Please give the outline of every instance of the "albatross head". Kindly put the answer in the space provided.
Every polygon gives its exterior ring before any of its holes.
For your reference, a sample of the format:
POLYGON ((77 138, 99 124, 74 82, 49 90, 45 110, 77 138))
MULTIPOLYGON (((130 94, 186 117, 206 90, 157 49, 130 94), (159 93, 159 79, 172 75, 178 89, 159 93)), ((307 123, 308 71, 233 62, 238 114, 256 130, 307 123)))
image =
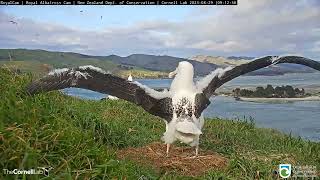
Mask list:
POLYGON ((172 78, 177 75, 181 74, 188 75, 192 76, 193 79, 194 70, 193 65, 190 63, 186 61, 182 61, 181 63, 180 61, 177 67, 174 71, 169 73, 169 78, 172 78))
POLYGON ((188 91, 195 91, 195 88, 193 80, 194 73, 194 69, 192 64, 186 61, 181 61, 183 62, 179 62, 178 66, 173 72, 169 73, 169 78, 174 78, 171 84, 170 88, 170 92, 174 94, 176 94, 180 91, 181 93, 181 89, 183 91, 187 90, 188 91))

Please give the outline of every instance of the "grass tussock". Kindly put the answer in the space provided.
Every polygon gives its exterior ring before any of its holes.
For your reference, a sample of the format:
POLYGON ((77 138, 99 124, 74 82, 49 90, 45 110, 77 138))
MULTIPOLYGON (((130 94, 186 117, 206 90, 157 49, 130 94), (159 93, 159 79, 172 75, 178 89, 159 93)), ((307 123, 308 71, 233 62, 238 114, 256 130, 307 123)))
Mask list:
MULTIPOLYGON (((5 69, 0 69, 0 169, 27 169, 50 166, 54 168, 50 173, 50 177, 58 179, 87 179, 91 178, 102 179, 136 179, 143 177, 150 179, 170 179, 174 178, 181 179, 192 178, 181 175, 177 172, 158 171, 149 164, 138 163, 134 161, 117 159, 116 153, 126 148, 138 148, 160 140, 161 136, 165 129, 164 124, 160 118, 150 115, 137 106, 121 100, 117 101, 89 101, 66 96, 56 91, 37 95, 32 97, 25 94, 24 89, 26 85, 31 79, 31 75, 17 75, 5 69)), ((226 179, 251 179, 256 178, 269 179, 273 177, 272 171, 277 169, 279 163, 291 163, 295 165, 313 165, 320 169, 320 143, 310 142, 280 133, 271 129, 256 128, 252 122, 222 120, 218 119, 206 120, 200 147, 202 149, 216 152, 229 159, 227 167, 223 169, 213 169, 194 178, 205 179, 221 178, 226 179)), ((43 179, 44 175, 5 175, 1 171, 0 179, 43 179)))

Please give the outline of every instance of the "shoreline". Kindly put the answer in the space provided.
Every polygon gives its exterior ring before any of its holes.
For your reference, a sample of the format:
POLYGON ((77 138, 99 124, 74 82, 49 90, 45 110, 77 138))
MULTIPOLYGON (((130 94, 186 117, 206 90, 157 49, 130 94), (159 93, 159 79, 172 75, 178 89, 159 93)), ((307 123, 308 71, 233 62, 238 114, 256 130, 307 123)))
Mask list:
POLYGON ((308 96, 310 97, 296 98, 251 98, 243 97, 239 97, 239 101, 254 102, 287 102, 304 101, 320 101, 320 96, 308 96))

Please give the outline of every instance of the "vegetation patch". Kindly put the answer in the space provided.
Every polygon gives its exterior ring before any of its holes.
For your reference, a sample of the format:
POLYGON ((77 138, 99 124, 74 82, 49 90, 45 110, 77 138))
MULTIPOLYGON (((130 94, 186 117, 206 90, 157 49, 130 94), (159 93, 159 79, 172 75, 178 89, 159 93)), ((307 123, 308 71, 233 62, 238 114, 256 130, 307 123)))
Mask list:
POLYGON ((271 85, 267 85, 266 88, 260 86, 258 87, 254 90, 243 89, 237 88, 232 91, 234 97, 253 97, 272 98, 295 98, 300 97, 298 98, 310 96, 311 94, 305 92, 304 88, 301 89, 301 90, 298 88, 293 88, 293 87, 289 85, 285 86, 276 86, 275 88, 271 85))

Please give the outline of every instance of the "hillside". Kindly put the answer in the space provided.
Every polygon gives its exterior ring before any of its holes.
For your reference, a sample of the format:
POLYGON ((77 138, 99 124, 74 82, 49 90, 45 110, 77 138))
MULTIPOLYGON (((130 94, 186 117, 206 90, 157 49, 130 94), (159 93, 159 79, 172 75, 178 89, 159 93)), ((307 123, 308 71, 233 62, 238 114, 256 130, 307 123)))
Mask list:
MULTIPOLYGON (((10 62, 10 55, 11 57, 11 61, 16 61, 20 62, 22 61, 34 63, 38 66, 41 64, 45 64, 50 65, 51 68, 73 67, 78 66, 92 64, 90 65, 98 66, 106 70, 112 71, 114 72, 118 70, 117 65, 109 61, 104 61, 94 58, 90 56, 74 53, 64 52, 53 52, 41 50, 14 49, 0 49, 0 64, 17 64, 19 68, 24 68, 20 66, 19 67, 19 63, 14 63, 10 62)), ((27 71, 35 71, 30 64, 30 69, 26 67, 22 70, 27 71)), ((40 72, 49 70, 44 68, 40 72)))
MULTIPOLYGON (((151 74, 146 74, 146 72, 156 71, 160 71, 163 73, 151 73, 156 75, 155 77, 162 77, 164 73, 166 74, 171 71, 175 69, 180 61, 188 61, 194 65, 197 75, 204 75, 209 73, 217 67, 216 65, 207 63, 202 63, 185 59, 168 56, 160 56, 137 54, 126 57, 122 57, 113 55, 107 56, 92 56, 75 53, 67 52, 53 52, 42 50, 13 49, 12 49, 0 49, 0 65, 7 64, 12 64, 10 61, 10 55, 11 57, 11 61, 25 61, 29 62, 36 63, 41 66, 41 64, 45 64, 49 65, 54 68, 69 67, 73 67, 83 65, 88 65, 88 64, 100 67, 115 74, 128 74, 124 71, 130 71, 134 70, 135 72, 141 70, 145 73, 137 73, 148 75, 145 77, 153 77, 151 74)), ((33 69, 24 68, 22 71, 33 72, 33 69)), ((46 71, 45 68, 39 71, 41 73, 46 71)), ((32 64, 27 66, 32 67, 32 64)), ((17 64, 19 63, 12 63, 17 64)))
MULTIPOLYGON (((233 57, 229 58, 224 57, 220 56, 209 56, 201 55, 198 55, 194 56, 189 58, 189 59, 201 62, 203 62, 215 64, 219 66, 226 67, 232 65, 230 66, 234 66, 242 64, 249 62, 250 59, 249 57, 242 57, 245 58, 249 58, 249 59, 245 59, 233 57)), ((253 59, 252 57, 251 59, 253 59)))
MULTIPOLYGON (((92 56, 69 52, 53 52, 41 50, 11 49, 0 49, 0 66, 6 66, 18 69, 23 72, 34 72, 41 75, 46 74, 51 68, 74 67, 84 65, 88 65, 88 64, 100 67, 117 75, 122 76, 125 74, 133 73, 137 75, 136 78, 153 78, 166 77, 168 73, 174 70, 180 61, 189 61, 194 67, 196 76, 203 76, 208 74, 218 67, 225 67, 231 65, 239 65, 249 61, 243 58, 252 59, 252 57, 238 57, 234 56, 228 57, 196 56, 191 59, 187 59, 169 56, 162 56, 139 54, 135 54, 124 57, 115 55, 103 56, 92 56)), ((286 73, 305 73, 316 72, 310 68, 304 66, 292 64, 282 64, 258 70, 248 74, 249 75, 282 75, 286 73)))
MULTIPOLYGON (((315 70, 311 68, 302 65, 292 64, 279 64, 281 65, 272 66, 255 71, 247 74, 248 75, 282 75, 288 73, 310 73, 315 72, 315 70)), ((254 59, 254 57, 238 56, 240 57, 234 56, 227 57, 217 56, 212 56, 199 55, 189 58, 196 61, 210 63, 215 64, 222 67, 233 66, 235 66, 250 62, 250 60, 254 59)))
MULTIPOLYGON (((0 169, 26 169, 50 166, 54 168, 50 172, 50 178, 61 179, 144 179, 191 179, 195 177, 183 175, 184 169, 177 166, 155 167, 154 162, 144 163, 138 161, 118 158, 117 154, 122 151, 130 149, 135 150, 155 142, 159 142, 165 127, 161 119, 146 113, 143 109, 124 101, 101 101, 83 100, 63 95, 57 91, 38 95, 31 97, 25 94, 24 89, 26 85, 31 79, 31 75, 17 75, 5 69, 0 68, 0 118, 0 169)), ((320 144, 288 136, 271 129, 256 128, 253 122, 216 119, 207 119, 204 129, 204 134, 201 138, 200 145, 200 156, 205 151, 213 151, 229 160, 225 168, 220 169, 212 168, 202 174, 197 175, 197 179, 270 179, 274 177, 273 171, 278 169, 279 163, 290 163, 294 165, 305 165, 316 166, 319 173, 320 167, 320 144)), ((42 175, 5 175, 0 172, 0 179, 39 179, 46 178, 42 175)), ((193 164, 201 163, 197 159, 191 160, 187 160, 193 164)), ((187 147, 177 142, 175 146, 185 148, 187 147)))
POLYGON ((98 57, 96 58, 109 60, 115 63, 132 66, 136 66, 142 68, 154 71, 158 71, 169 72, 173 71, 177 67, 179 62, 182 61, 187 61, 191 63, 194 67, 195 71, 195 74, 201 76, 208 74, 212 71, 218 67, 218 66, 214 64, 208 63, 199 62, 187 59, 169 56, 160 56, 152 55, 138 54, 134 54, 126 57, 122 57, 114 55, 107 56, 103 57, 98 57))
POLYGON ((137 78, 139 77, 151 79, 162 78, 168 78, 168 73, 159 71, 154 71, 142 69, 134 69, 130 70, 122 70, 117 73, 117 75, 121 77, 126 78, 130 75, 133 75, 131 76, 137 78))

